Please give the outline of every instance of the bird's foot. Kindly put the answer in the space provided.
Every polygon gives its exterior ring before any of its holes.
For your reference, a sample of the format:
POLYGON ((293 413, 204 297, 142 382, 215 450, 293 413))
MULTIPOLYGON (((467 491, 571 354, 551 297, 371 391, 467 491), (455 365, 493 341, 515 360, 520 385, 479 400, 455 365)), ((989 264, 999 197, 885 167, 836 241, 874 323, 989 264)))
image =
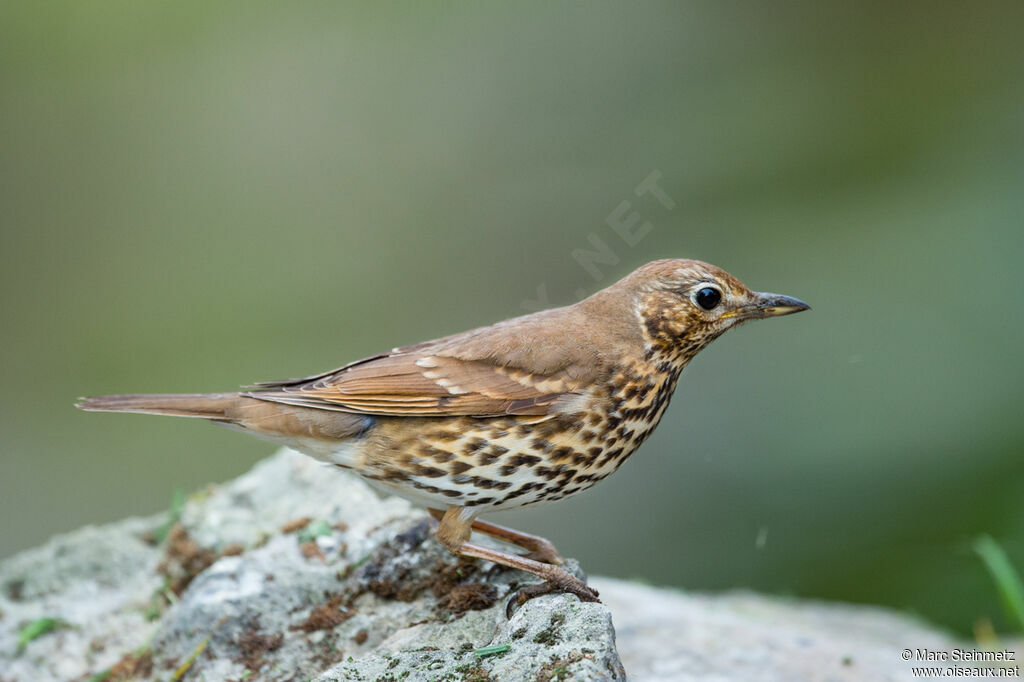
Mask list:
POLYGON ((557 579, 525 586, 513 593, 506 605, 506 615, 509 619, 517 609, 528 601, 536 597, 560 591, 575 595, 583 602, 600 602, 598 592, 580 580, 568 574, 557 579))

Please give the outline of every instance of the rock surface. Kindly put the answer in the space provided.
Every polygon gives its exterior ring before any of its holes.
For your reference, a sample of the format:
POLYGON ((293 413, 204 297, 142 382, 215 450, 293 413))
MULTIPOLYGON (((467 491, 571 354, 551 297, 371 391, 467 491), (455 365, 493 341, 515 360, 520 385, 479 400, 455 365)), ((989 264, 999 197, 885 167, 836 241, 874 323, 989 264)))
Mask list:
MULTIPOLYGON (((605 604, 582 603, 568 595, 549 595, 529 601, 509 619, 504 616, 505 597, 531 577, 484 563, 460 562, 431 539, 431 523, 423 513, 396 498, 380 499, 361 481, 284 450, 234 481, 193 496, 169 520, 166 515, 82 529, 0 563, 0 681, 101 680, 318 680, 624 680, 623 664, 633 680, 665 682, 686 681, 913 680, 912 665, 950 665, 903 661, 902 649, 948 652, 969 647, 908 618, 881 609, 770 598, 752 594, 692 595, 604 578, 593 580, 605 604)), ((1020 642, 999 645, 1016 650, 1019 667, 1020 642)), ((1000 665, 974 662, 960 667, 1000 665)))
POLYGON ((398 498, 379 499, 362 481, 285 450, 234 481, 190 498, 173 526, 163 517, 131 520, 63 535, 0 564, 0 681, 88 680, 105 673, 104 680, 417 680, 624 679, 608 608, 563 594, 542 596, 505 618, 505 597, 532 577, 486 564, 458 560, 432 539, 432 521, 398 498), (26 626, 44 630, 29 641, 26 626))
POLYGON ((692 594, 605 578, 590 580, 614 615, 619 651, 630 679, 648 682, 705 682, 709 681, 796 682, 911 681, 925 676, 913 673, 915 667, 961 668, 960 673, 941 673, 932 676, 983 679, 1020 678, 1024 643, 1019 639, 997 643, 993 649, 1013 651, 1016 660, 1001 663, 972 661, 936 662, 903 659, 904 650, 910 649, 914 658, 923 651, 951 654, 956 649, 971 653, 977 649, 975 644, 958 641, 912 618, 882 608, 769 597, 746 592, 710 595, 692 594), (1005 667, 1007 674, 977 675, 964 674, 964 668, 1005 667))

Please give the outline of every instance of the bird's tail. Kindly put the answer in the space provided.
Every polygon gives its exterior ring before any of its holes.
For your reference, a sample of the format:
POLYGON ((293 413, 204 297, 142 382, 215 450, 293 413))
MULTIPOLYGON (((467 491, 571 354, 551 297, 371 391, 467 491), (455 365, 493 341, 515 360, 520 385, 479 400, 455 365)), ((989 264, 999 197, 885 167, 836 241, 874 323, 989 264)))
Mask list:
POLYGON ((364 433, 372 421, 368 416, 282 404, 264 400, 238 393, 209 393, 205 394, 136 394, 99 396, 80 399, 75 406, 87 411, 136 413, 198 418, 206 420, 217 425, 239 430, 275 443, 297 449, 316 458, 334 463, 347 462, 338 452, 337 444, 364 433))
POLYGON ((227 413, 237 406, 241 400, 248 400, 237 393, 209 393, 207 394, 138 394, 112 395, 82 398, 75 404, 78 408, 88 411, 123 412, 203 418, 213 420, 229 420, 233 418, 227 413))

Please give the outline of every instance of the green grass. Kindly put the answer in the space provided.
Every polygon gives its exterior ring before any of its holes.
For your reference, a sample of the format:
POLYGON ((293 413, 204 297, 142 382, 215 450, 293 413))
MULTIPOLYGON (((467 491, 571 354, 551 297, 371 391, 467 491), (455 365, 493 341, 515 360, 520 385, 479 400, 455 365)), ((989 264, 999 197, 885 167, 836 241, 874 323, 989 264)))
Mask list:
POLYGON ((505 643, 501 644, 487 646, 474 650, 474 655, 479 658, 482 658, 505 653, 511 649, 511 644, 505 643))
POLYGON ((179 488, 174 490, 167 518, 164 523, 153 532, 153 538, 156 544, 162 544, 167 537, 171 529, 179 520, 186 501, 186 497, 184 489, 179 488))
POLYGON ((24 649, 28 643, 41 636, 62 627, 69 625, 64 621, 58 618, 45 617, 34 620, 20 629, 18 633, 18 650, 24 649))
POLYGON ((1024 632, 1024 583, 1002 547, 991 537, 987 535, 981 535, 974 541, 973 548, 985 565, 994 580, 1004 609, 1009 620, 1014 627, 1024 632))

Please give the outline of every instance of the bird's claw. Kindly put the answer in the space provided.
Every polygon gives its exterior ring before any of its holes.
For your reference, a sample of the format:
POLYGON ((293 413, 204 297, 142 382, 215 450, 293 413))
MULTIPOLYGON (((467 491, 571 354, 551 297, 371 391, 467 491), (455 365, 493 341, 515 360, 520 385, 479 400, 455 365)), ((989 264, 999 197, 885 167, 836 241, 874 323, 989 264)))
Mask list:
POLYGON ((560 591, 576 595, 581 601, 600 603, 598 592, 581 581, 573 579, 575 581, 564 583, 549 581, 524 586, 513 593, 506 605, 506 617, 510 619, 513 614, 517 609, 528 601, 536 597, 560 591))

